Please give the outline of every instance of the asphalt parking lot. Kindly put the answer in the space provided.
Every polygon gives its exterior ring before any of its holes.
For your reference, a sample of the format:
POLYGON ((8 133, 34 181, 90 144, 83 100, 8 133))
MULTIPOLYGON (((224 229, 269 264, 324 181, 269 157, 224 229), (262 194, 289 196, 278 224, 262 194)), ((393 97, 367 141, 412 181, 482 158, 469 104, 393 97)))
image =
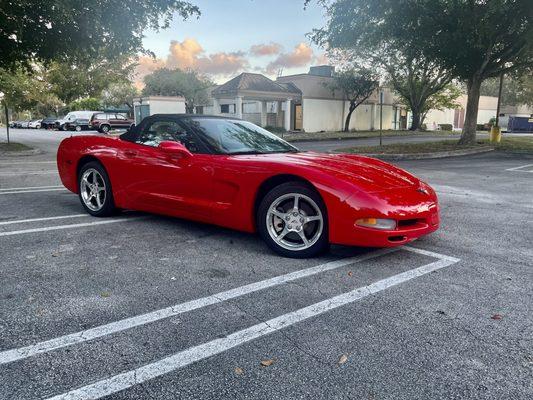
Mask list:
POLYGON ((62 188, 54 163, 56 140, 47 140, 42 155, 0 157, 0 399, 223 399, 308 398, 319 399, 532 399, 533 389, 533 156, 492 153, 447 159, 406 161, 396 163, 429 182, 440 193, 442 229, 405 247, 389 250, 336 247, 319 259, 299 260, 276 257, 257 236, 177 219, 130 212, 108 219, 96 219, 85 214, 77 196, 62 188))

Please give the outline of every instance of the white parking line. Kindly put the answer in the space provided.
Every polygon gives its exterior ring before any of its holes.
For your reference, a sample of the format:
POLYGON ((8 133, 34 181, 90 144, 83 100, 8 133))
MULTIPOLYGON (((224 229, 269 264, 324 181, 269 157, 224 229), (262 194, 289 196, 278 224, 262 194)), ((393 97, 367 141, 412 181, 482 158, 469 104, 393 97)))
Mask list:
POLYGON ((526 164, 528 165, 524 165, 517 167, 506 169, 506 171, 513 171, 526 172, 533 173, 533 169, 529 170, 526 170, 526 168, 533 167, 533 164, 526 164))
POLYGON ((25 175, 23 176, 32 175, 41 175, 52 174, 56 174, 59 172, 56 170, 51 170, 49 171, 32 171, 34 172, 29 171, 17 172, 12 172, 0 173, 0 176, 4 177, 13 176, 18 176, 25 175))
POLYGON ((275 286, 352 264, 375 258, 399 250, 400 248, 378 250, 369 254, 333 261, 313 267, 242 286, 205 297, 172 306, 110 323, 24 347, 0 352, 0 365, 12 362, 57 349, 84 342, 164 319, 211 305, 216 304, 275 286))
POLYGON ((459 261, 459 259, 447 257, 414 269, 395 275, 331 298, 263 322, 233 333, 223 338, 218 338, 182 351, 155 362, 140 367, 50 398, 47 400, 84 400, 97 399, 110 395, 192 364, 280 330, 372 295, 405 282, 451 265, 459 261))
POLYGON ((51 220, 64 219, 71 218, 86 217, 90 217, 90 214, 75 214, 71 215, 67 215, 51 217, 37 218, 21 220, 16 220, 0 222, 0 226, 4 225, 19 224, 34 222, 47 221, 51 220))
POLYGON ((0 195, 14 194, 25 193, 33 193, 42 192, 61 191, 66 191, 67 189, 63 187, 61 188, 57 188, 51 189, 53 188, 48 189, 30 190, 26 190, 10 191, 0 192, 0 195))
POLYGON ((21 162, 0 162, 0 165, 7 165, 5 166, 18 165, 37 164, 55 164, 58 162, 56 161, 25 161, 21 162))
POLYGON ((147 217, 135 217, 133 218, 109 219, 93 222, 82 223, 76 224, 62 225, 46 227, 21 230, 12 231, 4 232, 0 232, 0 237, 17 235, 33 233, 45 232, 49 231, 69 229, 75 228, 92 226, 123 222, 128 222, 146 218, 147 217))
POLYGON ((0 188, 0 192, 7 191, 25 190, 40 189, 62 188, 63 188, 63 186, 57 185, 54 186, 43 186, 25 187, 5 188, 0 188))

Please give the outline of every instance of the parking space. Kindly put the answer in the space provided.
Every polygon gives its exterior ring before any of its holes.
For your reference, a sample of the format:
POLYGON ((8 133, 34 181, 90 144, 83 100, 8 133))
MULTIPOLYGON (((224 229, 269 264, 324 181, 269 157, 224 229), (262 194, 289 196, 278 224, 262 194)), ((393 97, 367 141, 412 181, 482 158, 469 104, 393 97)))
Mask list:
POLYGON ((76 196, 61 188, 51 151, 38 156, 0 158, 0 282, 0 399, 53 398, 57 399, 290 398, 403 399, 424 398, 530 398, 533 391, 533 251, 530 238, 533 233, 533 187, 530 174, 513 172, 533 163, 533 156, 492 154, 436 160, 405 161, 398 164, 431 183, 439 193, 443 224, 440 230, 405 247, 383 250, 334 246, 328 254, 316 259, 298 260, 276 257, 256 236, 172 218, 129 212, 105 220, 86 216, 76 196))

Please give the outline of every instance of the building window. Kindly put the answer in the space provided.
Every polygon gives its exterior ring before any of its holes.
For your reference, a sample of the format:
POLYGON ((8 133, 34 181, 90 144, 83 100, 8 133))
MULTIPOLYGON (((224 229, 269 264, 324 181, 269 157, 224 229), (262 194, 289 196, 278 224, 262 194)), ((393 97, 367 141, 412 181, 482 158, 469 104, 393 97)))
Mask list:
POLYGON ((222 104, 221 106, 220 104, 221 112, 221 113, 226 114, 233 113, 234 115, 235 111, 235 104, 222 104))

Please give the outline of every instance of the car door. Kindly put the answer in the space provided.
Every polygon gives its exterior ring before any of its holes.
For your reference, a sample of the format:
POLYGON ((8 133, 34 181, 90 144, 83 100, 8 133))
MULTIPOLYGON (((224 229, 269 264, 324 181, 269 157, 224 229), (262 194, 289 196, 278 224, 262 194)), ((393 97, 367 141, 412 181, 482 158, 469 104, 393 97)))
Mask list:
POLYGON ((183 125, 176 120, 163 118, 155 118, 148 121, 139 127, 140 131, 134 142, 127 142, 117 154, 120 160, 119 164, 122 169, 120 174, 122 182, 121 186, 131 208, 189 218, 201 220, 208 220, 212 207, 212 195, 211 190, 213 171, 211 164, 211 155, 203 153, 203 148, 191 132, 187 131, 183 125), (179 141, 187 147, 193 155, 189 157, 178 157, 170 155, 159 148, 159 143, 166 140, 179 141))
POLYGON ((120 114, 116 114, 116 120, 115 118, 116 124, 115 126, 123 128, 125 127, 129 127, 130 125, 128 121, 124 116, 120 114))

